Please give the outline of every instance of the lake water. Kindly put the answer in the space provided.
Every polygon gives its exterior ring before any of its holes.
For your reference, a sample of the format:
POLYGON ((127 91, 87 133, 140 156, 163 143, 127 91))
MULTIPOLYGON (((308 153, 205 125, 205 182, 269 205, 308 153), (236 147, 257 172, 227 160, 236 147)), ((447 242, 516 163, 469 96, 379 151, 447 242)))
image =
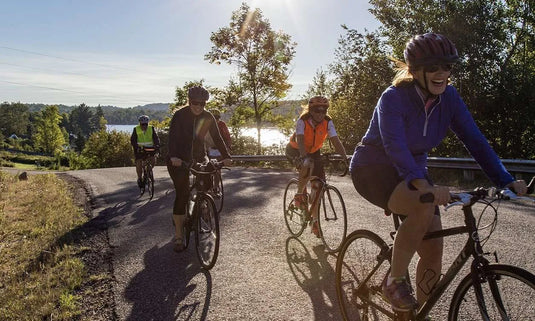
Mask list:
MULTIPOLYGON (((275 128, 262 128, 261 131, 261 142, 262 146, 267 146, 285 144, 289 141, 289 137, 283 134, 279 129, 275 128)), ((109 132, 114 130, 131 134, 133 129, 136 125, 115 125, 106 125, 109 132)), ((257 135, 257 132, 256 128, 245 128, 241 130, 241 135, 252 137, 256 139, 257 135)))

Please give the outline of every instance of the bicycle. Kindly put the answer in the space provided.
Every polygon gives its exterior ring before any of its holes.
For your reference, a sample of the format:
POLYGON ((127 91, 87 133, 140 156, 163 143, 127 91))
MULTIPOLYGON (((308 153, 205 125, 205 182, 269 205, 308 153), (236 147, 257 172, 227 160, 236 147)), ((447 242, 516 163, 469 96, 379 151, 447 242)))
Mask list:
MULTIPOLYGON (((492 253, 485 253, 482 247, 496 226, 497 208, 492 203, 519 197, 507 189, 477 189, 473 191, 451 194, 453 202, 446 207, 462 206, 465 225, 427 233, 423 239, 438 238, 467 233, 468 235, 466 243, 447 271, 431 289, 427 301, 417 309, 408 313, 392 312, 390 305, 381 294, 381 284, 385 275, 389 273, 392 251, 392 247, 371 230, 356 230, 349 235, 343 244, 336 263, 336 287, 339 304, 344 320, 357 317, 361 320, 380 320, 386 318, 390 320, 424 320, 471 256, 472 258, 470 273, 461 280, 453 295, 448 312, 448 320, 535 320, 535 308, 531 305, 535 298, 535 276, 524 269, 514 266, 489 262, 484 256, 492 253), (483 241, 478 233, 481 216, 477 222, 471 207, 477 203, 482 203, 485 210, 492 209, 495 213, 490 227, 490 232, 483 241)), ((396 231, 400 223, 400 216, 393 214, 393 218, 396 231)), ((427 194, 421 197, 427 198, 433 194, 427 194)), ((391 232, 392 239, 396 232, 391 232)))
MULTIPOLYGON (((297 206, 294 202, 294 197, 298 192, 298 178, 293 178, 288 182, 284 192, 283 205, 283 209, 285 222, 290 234, 296 237, 300 236, 308 224, 311 224, 313 219, 309 209, 318 204, 318 222, 319 234, 327 252, 334 253, 338 251, 347 233, 347 216, 345 204, 341 194, 339 190, 325 180, 318 177, 309 175, 307 179, 307 185, 304 192, 306 201, 304 206, 297 206), (313 184, 314 181, 319 182, 321 186, 317 192, 320 195, 312 198, 308 191, 313 189, 307 186, 313 184), (309 208, 308 199, 312 202, 309 208)), ((336 158, 329 154, 321 154, 322 161, 331 162, 335 162, 336 158)), ((346 168, 340 176, 344 176, 348 173, 346 168)))
POLYGON ((143 154, 142 161, 142 176, 141 178, 143 186, 140 189, 140 196, 144 194, 146 189, 150 195, 150 199, 152 199, 154 194, 154 181, 153 168, 154 164, 149 159, 155 159, 155 155, 159 152, 156 148, 152 147, 148 147, 142 146, 141 150, 143 154))
POLYGON ((220 237, 219 218, 214 200, 208 192, 208 183, 206 177, 208 177, 223 167, 223 163, 213 161, 207 164, 198 163, 188 167, 193 180, 189 193, 189 198, 183 230, 185 248, 189 246, 190 235, 193 230, 195 232, 196 248, 197 257, 202 268, 209 270, 215 265, 219 252, 220 237), (210 163, 213 169, 206 169, 210 163))

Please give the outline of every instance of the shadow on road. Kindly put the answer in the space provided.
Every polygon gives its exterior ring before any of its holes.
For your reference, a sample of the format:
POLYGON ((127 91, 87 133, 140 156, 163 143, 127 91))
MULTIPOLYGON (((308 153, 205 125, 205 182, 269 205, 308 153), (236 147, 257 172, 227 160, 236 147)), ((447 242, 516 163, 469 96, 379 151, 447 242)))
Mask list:
POLYGON ((212 279, 210 273, 202 270, 196 262, 195 252, 193 247, 184 252, 177 254, 172 251, 173 242, 161 247, 155 246, 145 252, 144 259, 145 268, 132 278, 125 290, 124 297, 133 304, 131 312, 127 319, 131 321, 138 320, 206 320, 212 295, 212 279))
POLYGON ((286 256, 288 264, 297 283, 310 297, 314 311, 314 320, 339 320, 340 316, 338 308, 338 304, 335 287, 335 272, 327 260, 328 255, 324 250, 324 245, 319 245, 312 247, 316 257, 314 259, 302 241, 297 238, 292 236, 287 239, 286 244, 286 256))

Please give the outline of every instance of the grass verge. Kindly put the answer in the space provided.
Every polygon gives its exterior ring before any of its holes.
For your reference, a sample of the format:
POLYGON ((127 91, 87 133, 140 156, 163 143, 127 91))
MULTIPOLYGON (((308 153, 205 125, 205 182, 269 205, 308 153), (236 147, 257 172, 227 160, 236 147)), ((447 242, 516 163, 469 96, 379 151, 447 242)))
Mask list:
POLYGON ((66 183, 52 174, 30 175, 27 180, 19 181, 16 176, 0 171, 0 315, 3 320, 69 320, 80 314, 79 299, 75 292, 82 282, 86 272, 82 261, 75 256, 80 249, 70 244, 70 231, 87 221, 82 210, 74 204, 66 183))

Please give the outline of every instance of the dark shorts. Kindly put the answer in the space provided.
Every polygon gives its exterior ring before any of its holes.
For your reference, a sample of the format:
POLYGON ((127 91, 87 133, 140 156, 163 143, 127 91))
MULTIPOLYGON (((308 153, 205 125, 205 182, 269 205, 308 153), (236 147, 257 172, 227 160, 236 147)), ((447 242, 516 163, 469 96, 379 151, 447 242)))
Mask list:
MULTIPOLYGON (((321 158, 320 150, 306 155, 314 160, 314 167, 311 175, 318 177, 325 180, 325 175, 324 166, 323 162, 321 158)), ((297 167, 299 163, 299 159, 300 155, 298 150, 294 148, 288 143, 286 147, 285 155, 289 161, 297 167)))
MULTIPOLYGON (((388 202, 394 190, 404 179, 400 176, 395 168, 390 165, 381 164, 379 165, 371 165, 352 168, 351 175, 353 184, 358 193, 371 203, 388 211, 392 212, 388 207, 388 202)), ((438 206, 435 209, 435 216, 440 214, 438 206)), ((430 183, 432 184, 431 180, 427 178, 430 183)))

